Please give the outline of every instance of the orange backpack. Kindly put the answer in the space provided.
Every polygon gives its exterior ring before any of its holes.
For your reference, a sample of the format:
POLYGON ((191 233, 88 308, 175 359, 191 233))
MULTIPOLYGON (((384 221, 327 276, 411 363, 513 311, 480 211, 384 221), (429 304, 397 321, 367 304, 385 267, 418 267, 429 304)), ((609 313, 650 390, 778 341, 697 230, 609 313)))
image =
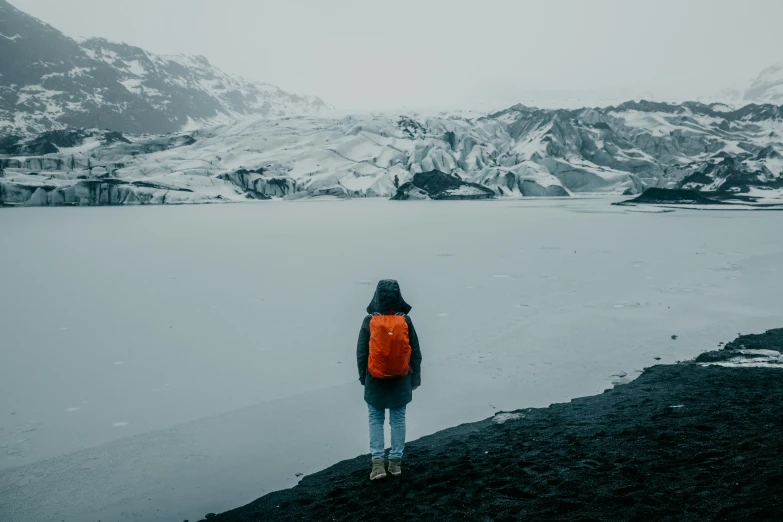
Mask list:
POLYGON ((384 379, 407 375, 410 371, 411 346, 409 340, 409 330, 404 314, 390 315, 373 314, 370 324, 370 334, 368 368, 371 375, 377 379, 384 379))

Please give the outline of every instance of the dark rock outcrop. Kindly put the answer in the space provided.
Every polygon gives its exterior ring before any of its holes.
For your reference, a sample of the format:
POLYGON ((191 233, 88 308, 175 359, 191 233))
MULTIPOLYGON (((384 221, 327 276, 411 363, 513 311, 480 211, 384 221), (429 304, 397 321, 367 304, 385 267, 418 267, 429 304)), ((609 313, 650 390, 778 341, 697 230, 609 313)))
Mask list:
POLYGON ((425 132, 424 128, 418 121, 406 116, 401 116, 398 120, 397 125, 400 130, 402 130, 409 139, 416 139, 424 136, 425 132))
POLYGON ((669 205, 676 204, 699 205, 708 205, 719 204, 720 202, 716 200, 708 198, 698 192, 692 190, 678 189, 648 188, 640 195, 633 199, 617 203, 615 205, 657 204, 664 204, 669 205))
POLYGON ((405 183, 398 188, 397 193, 390 199, 397 200, 420 199, 447 200, 480 199, 491 199, 495 197, 495 193, 490 189, 482 185, 466 182, 455 176, 436 170, 426 172, 414 174, 411 181, 405 183))
MULTIPOLYGON (((42 155, 58 153, 61 148, 69 148, 81 145, 86 137, 93 134, 80 130, 56 130, 44 132, 31 139, 26 140, 18 136, 10 135, 0 140, 0 154, 13 155, 42 155)), ((106 133, 114 135, 118 133, 106 133)))

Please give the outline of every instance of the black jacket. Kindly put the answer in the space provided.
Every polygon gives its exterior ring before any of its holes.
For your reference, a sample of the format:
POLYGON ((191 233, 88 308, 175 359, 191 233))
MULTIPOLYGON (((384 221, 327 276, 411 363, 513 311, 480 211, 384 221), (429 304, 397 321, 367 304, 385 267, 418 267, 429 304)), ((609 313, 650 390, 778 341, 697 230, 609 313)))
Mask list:
MULTIPOLYGON (((375 379, 368 371, 367 365, 369 356, 370 322, 372 315, 367 315, 364 320, 361 327, 357 344, 357 362, 360 382, 364 387, 364 398, 367 403, 379 409, 398 408, 406 405, 412 401, 412 387, 421 385, 421 353, 417 335, 410 317, 405 316, 409 331, 409 338, 412 351, 410 363, 412 370, 408 375, 390 379, 375 379)), ((379 313, 402 313, 407 314, 411 308, 402 298, 398 283, 392 280, 383 280, 378 283, 373 300, 367 308, 368 314, 379 313)))

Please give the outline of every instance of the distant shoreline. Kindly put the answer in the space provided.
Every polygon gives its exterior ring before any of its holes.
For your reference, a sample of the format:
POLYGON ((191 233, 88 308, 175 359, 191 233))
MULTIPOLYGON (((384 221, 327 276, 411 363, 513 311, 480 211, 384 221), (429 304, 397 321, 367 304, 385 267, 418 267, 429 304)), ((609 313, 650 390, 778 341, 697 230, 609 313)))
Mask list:
POLYGON ((497 414, 491 419, 450 428, 408 444, 403 477, 369 483, 369 455, 345 461, 306 477, 294 488, 271 493, 247 505, 208 519, 217 522, 305 520, 374 520, 382 518, 421 520, 431 516, 443 520, 601 519, 606 520, 775 520, 783 510, 783 458, 780 453, 783 440, 783 328, 756 335, 741 336, 718 351, 706 352, 692 361, 649 367, 638 379, 599 394, 548 407, 497 414))

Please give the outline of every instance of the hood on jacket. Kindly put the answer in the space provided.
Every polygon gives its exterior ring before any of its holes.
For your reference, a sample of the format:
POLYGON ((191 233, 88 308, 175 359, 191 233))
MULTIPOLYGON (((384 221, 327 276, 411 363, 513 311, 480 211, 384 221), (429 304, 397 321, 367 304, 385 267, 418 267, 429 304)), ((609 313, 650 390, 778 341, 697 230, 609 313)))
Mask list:
POLYGON ((411 310, 411 306, 405 302, 402 296, 398 282, 395 280, 388 279, 379 281, 373 298, 367 308, 367 314, 377 313, 381 314, 401 312, 407 314, 411 310))

